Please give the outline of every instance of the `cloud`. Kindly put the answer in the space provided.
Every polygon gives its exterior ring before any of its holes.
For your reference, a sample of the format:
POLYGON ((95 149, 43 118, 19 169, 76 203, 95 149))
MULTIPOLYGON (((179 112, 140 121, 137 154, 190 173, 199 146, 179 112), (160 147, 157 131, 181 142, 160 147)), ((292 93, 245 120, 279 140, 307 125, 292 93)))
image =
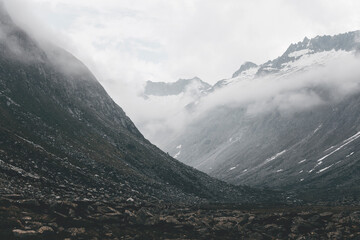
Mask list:
MULTIPOLYGON (((100 79, 106 86, 108 81, 117 81, 119 85, 125 82, 143 82, 147 80, 160 81, 174 81, 180 78, 190 78, 196 75, 211 83, 229 76, 245 61, 249 60, 258 63, 277 57, 290 43, 299 41, 306 36, 311 37, 324 34, 334 34, 360 28, 360 17, 357 12, 360 7, 359 1, 332 2, 321 0, 315 2, 307 0, 302 2, 278 0, 271 1, 261 0, 257 1, 247 0, 243 1, 231 0, 226 1, 208 0, 186 0, 182 1, 146 0, 102 0, 77 1, 61 0, 7 0, 13 7, 13 13, 19 21, 27 24, 31 31, 40 33, 44 27, 37 27, 47 22, 47 28, 60 31, 67 39, 64 43, 67 49, 89 65, 98 67, 91 67, 93 71, 97 71, 100 79), (106 74, 106 79, 102 79, 102 74, 106 74), (104 62, 111 63, 106 67, 104 62), (32 21, 37 18, 37 23, 32 21)), ((58 38, 59 33, 47 34, 53 40, 58 38)))
MULTIPOLYGON (((252 61, 260 64, 281 54, 291 43, 298 42, 306 36, 313 37, 317 35, 334 34, 360 29, 359 1, 353 0, 331 2, 324 0, 313 1, 261 0, 229 0, 225 1, 211 0, 151 0, 15 0, 5 0, 11 14, 17 23, 38 39, 48 40, 71 52, 88 66, 112 97, 138 125, 146 131, 152 128, 144 122, 151 122, 160 129, 175 128, 184 124, 190 118, 179 111, 190 100, 185 97, 171 108, 165 104, 152 105, 138 97, 146 81, 175 81, 180 78, 190 78, 197 76, 210 83, 231 76, 244 61, 252 61)), ((284 109, 291 109, 296 103, 310 99, 309 106, 313 103, 321 104, 323 100, 318 93, 304 90, 291 95, 285 93, 280 93, 271 101, 274 106, 280 106, 284 109)), ((240 98, 250 103, 254 112, 267 104, 266 96, 276 93, 285 87, 287 83, 270 85, 274 80, 265 83, 264 79, 255 81, 245 87, 259 90, 258 99, 251 103, 251 96, 240 98), (271 93, 265 93, 268 86, 271 93)), ((241 104, 240 100, 234 102, 226 96, 234 93, 224 89, 223 95, 208 97, 202 107, 204 113, 218 102, 224 104, 241 104)))
MULTIPOLYGON (((164 139, 171 139, 178 134, 184 131, 185 127, 194 124, 200 124, 212 115, 218 109, 224 108, 231 109, 244 109, 247 116, 256 116, 266 114, 270 112, 276 112, 286 115, 309 110, 328 104, 334 104, 355 93, 360 92, 360 59, 352 54, 340 51, 334 53, 338 57, 330 58, 321 65, 312 65, 304 71, 295 71, 291 74, 281 75, 274 74, 236 82, 215 91, 200 99, 195 108, 190 111, 180 106, 187 102, 183 99, 179 98, 175 102, 157 103, 153 101, 148 103, 160 108, 153 117, 157 117, 155 123, 150 115, 142 117, 148 120, 143 122, 142 129, 147 137, 156 143, 160 144, 164 144, 164 139)), ((150 105, 148 110, 152 109, 150 105)))
POLYGON ((322 104, 334 102, 342 100, 343 98, 360 90, 360 70, 358 67, 360 63, 360 59, 352 54, 341 54, 336 58, 328 60, 324 65, 317 66, 313 66, 305 71, 283 76, 271 75, 249 80, 245 80, 219 90, 209 95, 201 101, 198 107, 198 111, 204 114, 219 106, 245 107, 249 114, 253 114, 276 110, 283 111, 302 111, 322 104))

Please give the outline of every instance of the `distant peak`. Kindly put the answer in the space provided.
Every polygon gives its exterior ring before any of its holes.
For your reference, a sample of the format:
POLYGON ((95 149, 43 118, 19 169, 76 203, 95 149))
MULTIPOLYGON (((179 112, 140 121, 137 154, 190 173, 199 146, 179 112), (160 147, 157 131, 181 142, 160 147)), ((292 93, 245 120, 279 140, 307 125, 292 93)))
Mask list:
POLYGON ((295 44, 291 44, 285 53, 286 55, 293 52, 301 50, 306 49, 312 50, 314 52, 318 52, 334 50, 339 50, 350 51, 357 48, 356 40, 356 36, 359 36, 359 31, 353 31, 332 36, 328 35, 317 36, 311 39, 305 37, 302 42, 299 42, 295 44))
POLYGON ((187 79, 180 79, 175 82, 157 82, 147 81, 145 87, 144 94, 148 96, 152 95, 155 96, 164 96, 177 95, 181 93, 183 93, 187 91, 188 87, 195 83, 195 88, 199 90, 204 90, 208 89, 212 86, 211 85, 203 81, 198 77, 193 77, 195 78, 187 79))
POLYGON ((249 61, 245 61, 247 62, 244 62, 244 65, 243 63, 241 67, 247 68, 256 67, 257 67, 257 64, 254 63, 249 61))
POLYGON ((244 62, 237 71, 233 74, 232 78, 234 78, 238 76, 243 72, 249 69, 256 67, 258 67, 258 65, 252 62, 248 61, 246 62, 244 62))
POLYGON ((257 73, 258 77, 265 74, 277 72, 282 69, 285 63, 291 62, 296 60, 300 58, 304 55, 315 54, 322 52, 333 51, 333 50, 338 51, 340 50, 349 52, 354 50, 360 53, 360 41, 358 41, 360 35, 360 31, 351 31, 353 32, 348 32, 331 36, 329 35, 316 36, 316 37, 310 39, 306 37, 301 41, 297 43, 292 43, 287 49, 284 54, 277 58, 273 60, 267 62, 261 65, 257 73))

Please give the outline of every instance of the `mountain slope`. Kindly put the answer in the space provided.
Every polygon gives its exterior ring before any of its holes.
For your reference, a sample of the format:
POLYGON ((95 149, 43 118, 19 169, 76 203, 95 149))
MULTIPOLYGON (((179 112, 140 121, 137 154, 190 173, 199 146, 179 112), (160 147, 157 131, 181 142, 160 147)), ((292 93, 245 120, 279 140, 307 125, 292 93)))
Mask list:
POLYGON ((199 201, 203 200, 248 202, 257 198, 262 192, 247 188, 234 187, 210 177, 173 159, 146 140, 120 107, 109 97, 103 88, 85 66, 70 54, 53 46, 41 46, 15 25, 1 7, 0 70, 0 176, 1 194, 19 193, 24 195, 42 198, 87 199, 133 199, 181 201, 199 201))
POLYGON ((223 80, 199 102, 197 110, 192 110, 199 115, 186 129, 184 133, 160 146, 181 161, 218 178, 234 184, 243 184, 289 190, 305 193, 314 198, 319 197, 335 200, 345 196, 358 198, 360 190, 356 182, 360 181, 358 153, 360 141, 358 133, 360 131, 359 118, 360 93, 359 89, 360 77, 358 67, 359 61, 356 57, 360 48, 358 38, 360 31, 343 34, 305 39, 301 42, 291 45, 281 57, 258 66, 252 65, 252 70, 228 80, 223 80), (208 106, 210 101, 219 103, 210 108, 208 106), (180 154, 177 146, 181 146, 180 154), (200 107, 207 106, 205 110, 200 107))

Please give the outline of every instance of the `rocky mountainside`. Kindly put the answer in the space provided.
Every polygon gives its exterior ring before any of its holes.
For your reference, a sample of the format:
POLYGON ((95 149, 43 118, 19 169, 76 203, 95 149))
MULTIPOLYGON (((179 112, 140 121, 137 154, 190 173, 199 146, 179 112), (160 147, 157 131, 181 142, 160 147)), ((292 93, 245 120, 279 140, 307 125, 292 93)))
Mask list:
POLYGON ((201 99, 189 117, 197 111, 202 113, 187 126, 186 131, 160 146, 181 161, 218 178, 234 184, 246 184, 252 186, 267 186, 274 189, 291 190, 314 199, 318 198, 337 200, 344 198, 358 199, 360 197, 359 178, 360 163, 359 159, 360 103, 359 83, 360 75, 357 67, 360 62, 356 57, 360 50, 359 31, 332 36, 323 36, 304 40, 296 44, 292 44, 281 57, 258 66, 254 64, 240 68, 233 78, 218 82, 209 93, 201 99), (216 100, 224 102, 204 111, 201 107, 216 100))
POLYGON ((83 64, 66 51, 50 45, 41 45, 35 41, 26 33, 15 25, 2 7, 0 7, 0 53, 0 195, 18 194, 23 197, 52 200, 91 201, 99 200, 158 201, 162 200, 180 202, 225 201, 247 202, 259 199, 268 201, 265 192, 243 187, 235 187, 214 179, 203 173, 179 162, 160 150, 145 139, 125 113, 108 95, 96 79, 83 64))

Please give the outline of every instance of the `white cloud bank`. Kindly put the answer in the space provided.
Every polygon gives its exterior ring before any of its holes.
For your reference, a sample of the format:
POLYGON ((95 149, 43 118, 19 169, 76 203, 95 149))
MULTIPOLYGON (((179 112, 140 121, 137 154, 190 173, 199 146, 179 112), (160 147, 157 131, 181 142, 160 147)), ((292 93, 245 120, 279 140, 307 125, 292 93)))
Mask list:
POLYGON ((186 126, 190 124, 199 124, 207 118, 212 116, 214 110, 224 107, 231 109, 241 108, 245 110, 247 116, 251 117, 276 111, 281 114, 285 115, 308 110, 312 110, 317 107, 329 104, 335 104, 347 97, 360 92, 360 58, 353 52, 333 51, 329 54, 333 56, 317 65, 304 66, 305 68, 301 71, 294 71, 290 74, 272 74, 252 79, 244 79, 240 81, 232 83, 207 95, 200 100, 193 111, 189 111, 180 106, 186 103, 186 99, 180 98, 173 102, 161 102, 156 103, 154 99, 144 104, 155 105, 159 106, 159 112, 156 113, 157 121, 151 121, 151 117, 145 118, 148 120, 141 125, 146 136, 156 143, 162 145, 166 144, 168 140, 164 140, 165 136, 172 140, 171 134, 181 134, 186 126), (168 106, 168 109, 163 107, 168 106))
POLYGON ((257 114, 277 110, 281 112, 292 112, 301 111, 324 104, 336 102, 341 100, 345 97, 360 91, 360 59, 352 53, 339 51, 333 54, 339 55, 335 59, 331 59, 322 65, 318 66, 313 66, 305 71, 296 72, 289 75, 271 75, 248 80, 241 81, 207 96, 201 102, 198 107, 198 112, 205 113, 217 107, 223 106, 234 107, 244 107, 248 114, 257 114))
MULTIPOLYGON (((159 129, 181 125, 188 117, 178 113, 183 103, 174 107, 160 107, 146 102, 137 96, 145 81, 174 81, 180 78, 190 78, 197 76, 211 83, 230 76, 245 61, 252 61, 259 64, 282 54, 289 44, 297 42, 305 37, 313 37, 317 35, 334 34, 360 29, 360 1, 354 0, 337 1, 317 0, 292 1, 286 0, 246 0, 242 1, 234 0, 219 1, 215 0, 42 0, 4 0, 17 23, 30 31, 35 36, 55 42, 75 55, 89 67, 113 98, 138 125, 147 122, 153 122, 159 129), (167 125, 163 126, 164 118, 167 125)), ((280 92, 290 83, 283 79, 279 85, 271 80, 256 80, 245 87, 255 90, 248 96, 245 91, 236 102, 246 101, 250 103, 252 98, 258 99, 253 104, 254 111, 263 105, 267 96, 279 93, 273 100, 274 105, 277 101, 283 108, 291 108, 293 104, 311 98, 313 103, 322 102, 315 93, 298 92, 290 97, 280 92)), ((216 96, 210 96, 203 104, 203 110, 220 103, 227 104, 233 100, 226 97, 232 94, 224 92, 216 96)), ((306 81, 297 81, 306 85, 306 81)), ((290 84, 288 93, 293 86, 290 84)))

